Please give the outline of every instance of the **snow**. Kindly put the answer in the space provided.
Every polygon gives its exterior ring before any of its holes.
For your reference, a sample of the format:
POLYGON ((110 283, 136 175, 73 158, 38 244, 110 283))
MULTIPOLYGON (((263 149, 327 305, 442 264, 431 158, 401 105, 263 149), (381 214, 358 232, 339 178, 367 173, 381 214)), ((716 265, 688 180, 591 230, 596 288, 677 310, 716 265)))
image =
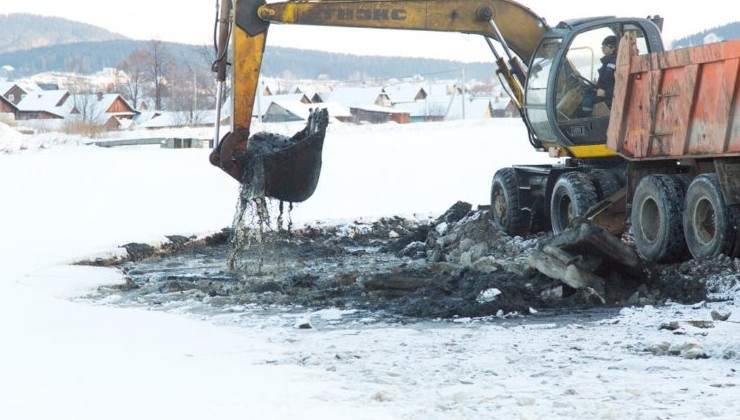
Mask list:
MULTIPOLYGON (((731 289, 726 302, 600 310, 561 316, 497 317, 400 324, 366 318, 335 324, 354 313, 337 309, 265 316, 244 307, 216 317, 197 316, 187 311, 122 308, 111 302, 93 303, 79 298, 99 287, 124 281, 116 269, 68 265, 85 257, 122 253, 120 246, 129 242, 157 243, 167 235, 205 235, 231 225, 239 186, 207 161, 209 150, 144 147, 101 148, 84 144, 87 140, 55 134, 23 136, 0 124, 0 384, 0 418, 5 419, 295 419, 473 419, 512 418, 655 419, 738 418, 740 327, 737 307, 740 291, 731 289), (714 322, 714 328, 698 328, 688 320, 710 320, 710 311, 735 312, 726 322, 714 322), (679 322, 679 330, 660 329, 666 322, 679 322)), ((321 220, 327 223, 392 215, 424 216, 440 214, 458 200, 487 205, 491 177, 497 168, 519 163, 545 163, 550 159, 531 150, 520 122, 500 119, 400 125, 359 126, 331 124, 325 145, 323 170, 316 195, 293 210, 294 224, 321 220)), ((295 132, 297 125, 263 126, 268 131, 295 132)), ((495 298, 497 290, 489 290, 481 299, 495 298)))

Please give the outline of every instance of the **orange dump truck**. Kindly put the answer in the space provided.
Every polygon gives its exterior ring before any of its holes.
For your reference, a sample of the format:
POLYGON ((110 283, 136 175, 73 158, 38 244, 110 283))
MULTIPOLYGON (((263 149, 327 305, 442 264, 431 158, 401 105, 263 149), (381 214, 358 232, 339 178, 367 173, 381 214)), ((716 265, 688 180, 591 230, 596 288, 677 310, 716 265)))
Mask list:
POLYGON ((721 254, 736 256, 740 254, 740 113, 740 40, 730 41, 644 55, 635 54, 631 38, 627 35, 621 42, 617 64, 615 93, 607 134, 607 147, 628 161, 625 205, 638 251, 648 260, 661 262, 682 259, 688 250, 695 258, 712 257, 721 254))

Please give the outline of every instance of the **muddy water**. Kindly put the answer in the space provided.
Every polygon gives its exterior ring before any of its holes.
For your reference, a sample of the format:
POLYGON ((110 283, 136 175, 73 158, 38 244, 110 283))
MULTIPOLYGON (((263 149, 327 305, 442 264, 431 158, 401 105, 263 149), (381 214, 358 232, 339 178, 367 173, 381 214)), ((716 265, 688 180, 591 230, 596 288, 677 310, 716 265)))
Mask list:
POLYGON ((103 296, 117 295, 120 303, 138 305, 210 307, 214 313, 237 306, 327 309, 356 310, 362 313, 383 313, 388 317, 437 318, 496 316, 511 314, 530 314, 534 308, 540 311, 550 308, 582 306, 577 298, 563 298, 562 286, 550 279, 536 275, 528 278, 507 272, 485 273, 446 263, 429 263, 426 259, 405 257, 384 251, 389 242, 371 234, 359 234, 350 226, 343 231, 301 230, 292 233, 270 231, 264 235, 263 242, 241 249, 238 253, 239 267, 232 271, 225 262, 233 252, 226 234, 221 240, 192 246, 168 255, 127 262, 120 267, 129 279, 125 286, 100 289, 103 296))

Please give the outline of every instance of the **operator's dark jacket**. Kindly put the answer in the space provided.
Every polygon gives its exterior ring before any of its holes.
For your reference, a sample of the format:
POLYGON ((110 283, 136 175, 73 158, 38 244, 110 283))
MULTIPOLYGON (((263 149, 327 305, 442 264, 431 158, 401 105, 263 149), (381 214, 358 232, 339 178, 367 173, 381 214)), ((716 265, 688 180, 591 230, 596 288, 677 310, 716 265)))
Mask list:
POLYGON ((601 58, 602 65, 598 70, 599 76, 597 82, 597 88, 605 90, 604 102, 610 107, 611 107, 614 91, 615 80, 616 62, 617 57, 615 53, 601 58))

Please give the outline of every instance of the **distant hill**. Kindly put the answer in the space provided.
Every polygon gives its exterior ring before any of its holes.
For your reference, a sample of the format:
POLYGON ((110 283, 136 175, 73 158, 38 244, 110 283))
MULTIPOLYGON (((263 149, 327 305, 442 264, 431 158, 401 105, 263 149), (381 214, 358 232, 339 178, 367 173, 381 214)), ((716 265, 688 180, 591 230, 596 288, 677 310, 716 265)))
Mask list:
MULTIPOLYGON (((266 50, 263 60, 262 73, 268 76, 316 79, 321 75, 337 80, 376 78, 384 80, 422 75, 432 75, 427 79, 454 79, 460 77, 463 65, 468 79, 489 80, 494 76, 493 63, 463 63, 445 60, 392 57, 362 56, 278 47, 272 47, 266 50)), ((14 68, 13 76, 19 78, 41 73, 58 71, 65 72, 75 71, 84 74, 93 73, 107 67, 116 67, 136 48, 148 50, 151 46, 150 41, 128 40, 98 42, 82 42, 49 46, 0 54, 0 66, 10 66, 14 68)), ((210 63, 204 57, 214 49, 208 47, 171 43, 165 43, 168 50, 179 62, 208 68, 210 63)))
POLYGON ((129 39, 126 37, 95 26, 56 17, 49 17, 27 14, 0 14, 0 53, 36 48, 54 45, 87 42, 129 39))
MULTIPOLYGON (((23 14, 0 15, 0 67, 9 66, 14 68, 13 77, 19 78, 45 72, 65 72, 94 73, 106 67, 117 67, 135 48, 150 49, 150 41, 133 40, 98 27, 65 19, 23 14)), ((262 70, 265 76, 316 79, 323 75, 334 80, 362 79, 374 78, 384 80, 422 75, 427 79, 458 79, 464 66, 466 78, 487 81, 495 77, 494 61, 483 63, 464 63, 448 60, 390 57, 373 57, 276 47, 266 49, 262 70)), ((211 47, 171 43, 165 43, 168 50, 181 64, 207 69, 209 65, 208 54, 214 54, 211 47)), ((721 26, 673 42, 673 48, 702 44, 708 36, 724 39, 740 38, 740 22, 721 26)))
MULTIPOLYGON (((77 72, 83 74, 93 73, 107 67, 117 67, 136 48, 150 49, 150 41, 144 41, 125 39, 117 40, 90 42, 82 42, 59 44, 23 50, 14 51, 0 54, 0 66, 8 65, 14 67, 14 77, 23 77, 45 72, 77 72)), ((198 47, 184 44, 166 43, 169 52, 183 62, 195 62, 198 58, 197 54, 202 53, 204 47, 198 47)))
POLYGON ((734 22, 729 24, 713 28, 682 38, 676 40, 670 45, 674 49, 697 45, 701 45, 710 42, 716 42, 722 40, 727 40, 740 39, 740 22, 734 22))

